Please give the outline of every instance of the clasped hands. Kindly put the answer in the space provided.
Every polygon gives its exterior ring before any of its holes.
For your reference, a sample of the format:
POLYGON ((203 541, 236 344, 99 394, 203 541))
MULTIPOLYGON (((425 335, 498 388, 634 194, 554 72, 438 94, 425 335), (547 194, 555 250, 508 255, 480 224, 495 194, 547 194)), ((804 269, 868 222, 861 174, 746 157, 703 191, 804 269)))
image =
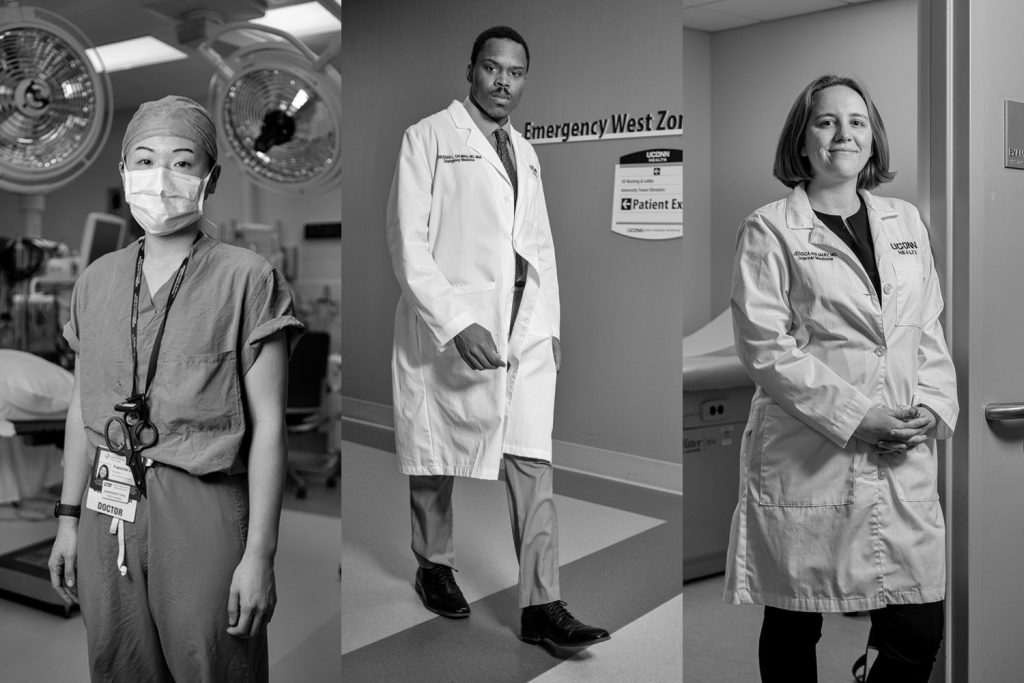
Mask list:
MULTIPOLYGON (((455 346, 463 361, 473 370, 490 370, 505 367, 506 363, 500 356, 491 333, 481 325, 472 323, 453 338, 455 346)), ((552 350, 556 368, 556 372, 560 370, 561 356, 559 339, 552 337, 552 350)))
POLYGON ((875 445, 884 453, 904 452, 917 446, 927 440, 929 431, 936 426, 936 418, 930 409, 923 406, 898 405, 895 409, 876 403, 867 413, 854 433, 854 437, 875 445))

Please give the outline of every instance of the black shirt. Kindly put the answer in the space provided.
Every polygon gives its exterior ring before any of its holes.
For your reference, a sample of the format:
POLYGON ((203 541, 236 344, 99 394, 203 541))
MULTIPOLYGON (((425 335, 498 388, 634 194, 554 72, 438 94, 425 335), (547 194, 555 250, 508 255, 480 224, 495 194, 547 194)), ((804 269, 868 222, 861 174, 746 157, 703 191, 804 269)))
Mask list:
POLYGON ((879 301, 881 303, 881 287, 879 274, 875 257, 874 247, 869 225, 866 206, 862 197, 858 196, 860 203, 860 208, 855 214, 846 219, 841 216, 814 211, 815 215, 834 233, 846 244, 857 257, 864 268, 874 288, 879 301))

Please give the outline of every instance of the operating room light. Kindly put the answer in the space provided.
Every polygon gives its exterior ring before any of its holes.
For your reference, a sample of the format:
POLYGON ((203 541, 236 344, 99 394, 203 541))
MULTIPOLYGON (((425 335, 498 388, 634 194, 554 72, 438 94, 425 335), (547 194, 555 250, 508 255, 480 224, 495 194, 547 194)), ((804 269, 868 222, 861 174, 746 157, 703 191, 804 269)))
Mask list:
POLYGON ((303 107, 308 101, 310 97, 309 93, 303 89, 299 89, 295 95, 287 109, 289 114, 293 114, 303 107))
POLYGON ((269 10, 262 18, 254 19, 251 23, 274 27, 287 32, 296 37, 303 37, 340 31, 341 25, 337 18, 317 2, 308 2, 301 4, 269 10))
POLYGON ((132 69, 154 64, 186 59, 189 55, 151 36, 136 38, 87 49, 86 53, 95 69, 99 71, 113 72, 132 69))

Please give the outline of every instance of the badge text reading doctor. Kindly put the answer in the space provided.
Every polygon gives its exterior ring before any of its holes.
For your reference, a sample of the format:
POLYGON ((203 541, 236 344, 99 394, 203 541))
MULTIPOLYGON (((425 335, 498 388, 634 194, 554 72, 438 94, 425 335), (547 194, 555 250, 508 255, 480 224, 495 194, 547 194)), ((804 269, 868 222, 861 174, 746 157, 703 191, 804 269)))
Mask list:
POLYGON ((137 504, 141 497, 141 491, 136 485, 132 470, 125 455, 102 447, 96 447, 91 476, 86 498, 86 508, 129 522, 134 522, 137 504))

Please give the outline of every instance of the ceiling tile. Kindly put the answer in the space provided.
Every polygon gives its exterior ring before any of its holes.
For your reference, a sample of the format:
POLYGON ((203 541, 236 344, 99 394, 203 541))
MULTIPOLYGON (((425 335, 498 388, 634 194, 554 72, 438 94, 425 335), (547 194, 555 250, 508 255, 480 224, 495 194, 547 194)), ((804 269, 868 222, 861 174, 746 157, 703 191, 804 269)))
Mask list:
POLYGON ((713 6, 715 11, 746 17, 762 21, 768 21, 807 13, 836 8, 843 5, 837 3, 833 0, 772 0, 768 2, 761 0, 721 0, 713 6))
POLYGON ((757 20, 724 13, 701 7, 687 8, 682 9, 683 26, 687 28, 711 32, 736 28, 755 23, 757 20))

